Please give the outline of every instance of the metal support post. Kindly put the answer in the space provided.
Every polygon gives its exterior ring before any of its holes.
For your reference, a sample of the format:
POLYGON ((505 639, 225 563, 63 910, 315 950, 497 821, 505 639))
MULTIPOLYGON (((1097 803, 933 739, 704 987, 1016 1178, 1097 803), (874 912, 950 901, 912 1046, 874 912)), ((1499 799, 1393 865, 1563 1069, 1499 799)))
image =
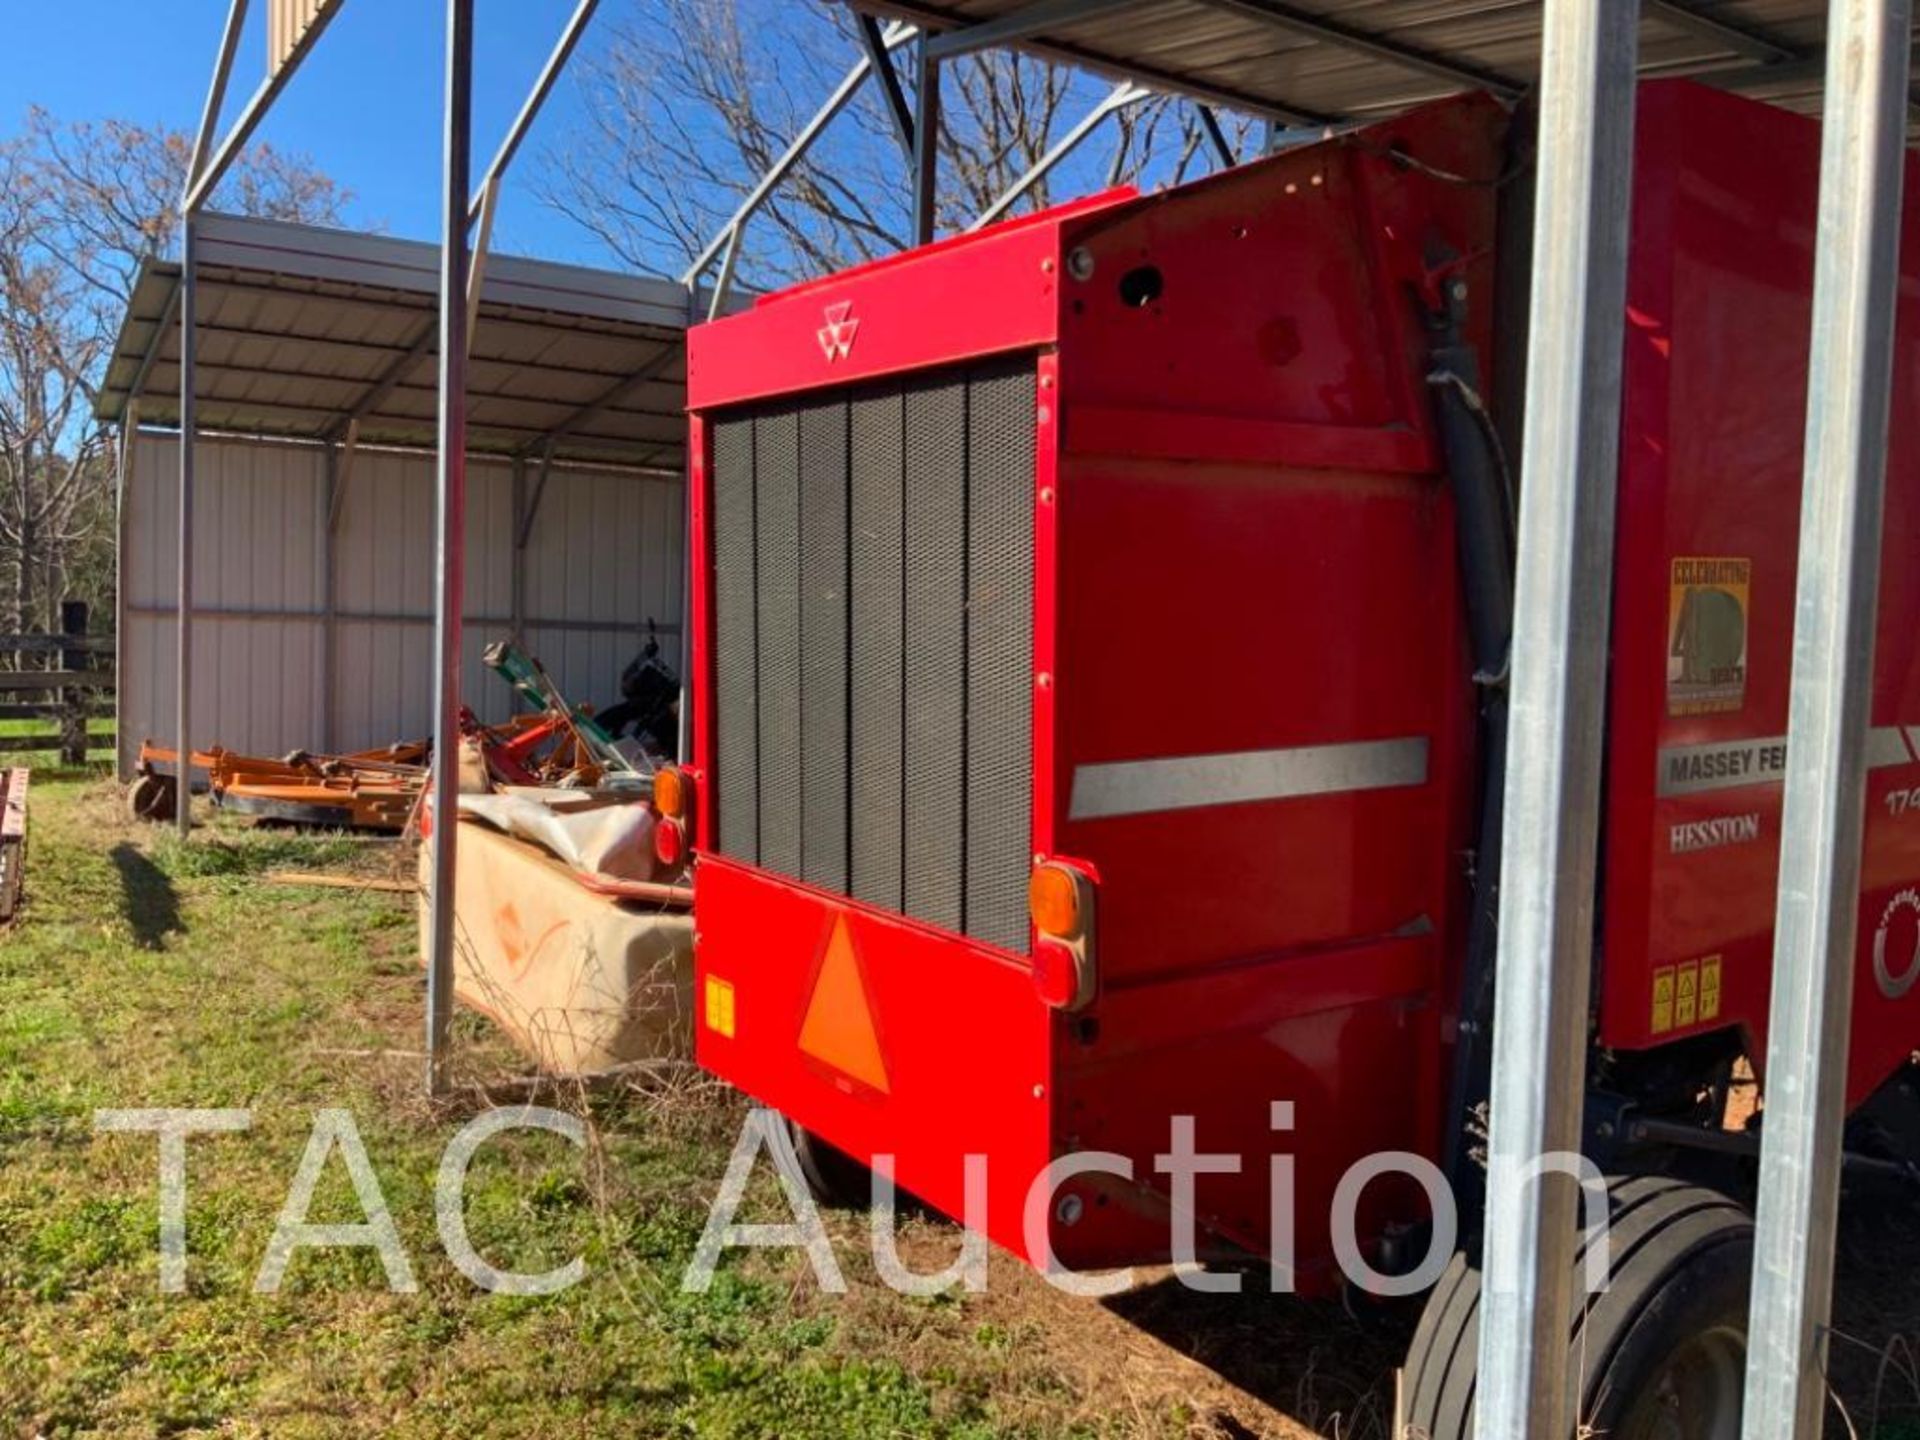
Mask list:
POLYGON ((914 152, 912 111, 892 62, 878 21, 870 15, 860 13, 855 16, 858 31, 871 71, 881 86, 882 97, 897 138, 910 165, 914 152))
POLYGON ((710 321, 718 318, 722 313, 730 293, 738 265, 744 227, 743 223, 733 229, 724 251, 721 266, 712 288, 706 319, 710 321))
POLYGON ((938 142, 940 127, 940 63, 934 53, 933 37, 922 34, 915 48, 916 89, 915 100, 912 231, 915 245, 926 245, 934 239, 937 226, 938 163, 938 142))
POLYGON ((1746 1440, 1814 1440, 1822 1428, 1857 925, 1896 299, 1911 36, 1911 0, 1835 0, 1830 4, 1799 558, 1776 928, 1744 1419, 1746 1440))
MULTIPOLYGON (((679 666, 680 686, 675 757, 683 765, 691 763, 693 684, 692 604, 691 587, 693 568, 700 558, 694 555, 692 512, 697 459, 690 444, 683 457, 682 536, 680 579, 680 633, 679 666)), ((690 284, 687 299, 689 324, 693 323, 699 312, 698 284, 690 284)))
POLYGON ((330 754, 338 751, 336 689, 338 670, 338 589, 336 532, 343 480, 340 445, 330 441, 325 447, 323 492, 320 507, 322 557, 321 686, 319 691, 324 709, 321 719, 322 747, 330 754))
POLYGON ((435 1095, 444 1090, 455 977, 454 889, 458 805, 459 723, 465 524, 465 427, 467 356, 467 266, 474 0, 448 0, 444 111, 442 260, 440 296, 439 395, 435 649, 436 666, 432 782, 431 884, 426 1040, 428 1089, 435 1095))
POLYGON ((1110 116, 1150 98, 1151 92, 1128 81, 1122 81, 1093 107, 1019 178, 970 224, 969 231, 978 230, 1002 217, 1015 203, 1048 175, 1110 116))
POLYGON ((1573 1177, 1551 1173, 1529 1184, 1528 1171, 1550 1156, 1579 1152, 1585 1068, 1609 615, 1606 603, 1612 568, 1638 18, 1638 0, 1546 0, 1542 46, 1537 212, 1518 541, 1509 756, 1501 882, 1477 1411, 1481 1440, 1557 1440, 1574 1432, 1566 1401, 1568 1313, 1574 1282, 1578 1187, 1573 1177))
POLYGON ((481 184, 471 198, 468 209, 469 225, 479 223, 491 187, 495 189, 512 161, 583 35, 600 0, 579 0, 561 36, 555 45, 503 141, 484 172, 481 184))
POLYGON ((511 506, 515 522, 511 558, 511 613, 510 630, 515 645, 524 645, 526 622, 526 551, 527 537, 522 524, 528 506, 527 463, 524 456, 515 456, 511 463, 511 506))
MULTIPOLYGON (((736 226, 743 225, 761 206, 781 182, 804 157, 830 122, 851 102, 872 71, 872 64, 864 54, 849 70, 841 82, 715 234, 680 278, 682 284, 693 284, 704 274, 721 252, 736 226)), ((912 25, 896 23, 882 35, 882 49, 890 53, 919 33, 912 25)))
POLYGON ((195 366, 197 298, 197 247, 195 213, 190 207, 183 215, 180 295, 179 426, 179 462, 177 503, 176 708, 175 743, 178 752, 176 818, 179 836, 185 840, 191 833, 191 661, 193 582, 193 517, 195 445, 197 426, 195 403, 195 366))
POLYGON ((1238 158, 1213 108, 1203 103, 1195 106, 1203 129, 1212 148, 1220 168, 1229 169, 1238 163, 1238 158))

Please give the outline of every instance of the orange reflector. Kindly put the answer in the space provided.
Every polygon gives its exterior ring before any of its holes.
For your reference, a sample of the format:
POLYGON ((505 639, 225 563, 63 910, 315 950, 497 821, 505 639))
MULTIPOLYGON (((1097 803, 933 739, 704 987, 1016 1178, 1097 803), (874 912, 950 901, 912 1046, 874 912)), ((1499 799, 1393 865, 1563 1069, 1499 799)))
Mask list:
POLYGON ((1080 929, 1079 900, 1079 885, 1074 875, 1064 867, 1055 865, 1040 865, 1031 872, 1028 895, 1030 916, 1035 927, 1044 935, 1066 938, 1076 935, 1080 929))
POLYGON ((798 1043, 801 1051, 853 1080, 883 1093, 890 1093, 890 1083, 861 968, 851 940, 845 915, 836 918, 802 1023, 798 1043))
POLYGON ((686 802, 686 784, 684 774, 673 766, 664 766, 655 772, 653 779, 652 796, 655 807, 662 815, 676 819, 684 818, 686 802))

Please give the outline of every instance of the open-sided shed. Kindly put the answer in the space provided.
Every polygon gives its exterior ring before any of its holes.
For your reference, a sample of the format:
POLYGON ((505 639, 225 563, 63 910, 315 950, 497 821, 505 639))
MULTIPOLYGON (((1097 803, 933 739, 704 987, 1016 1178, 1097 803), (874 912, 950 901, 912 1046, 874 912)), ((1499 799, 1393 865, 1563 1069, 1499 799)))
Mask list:
MULTIPOLYGON (((199 221, 196 380, 200 478, 193 530, 193 741, 256 753, 363 748, 431 732, 437 246, 277 222, 208 215, 199 221)), ((685 293, 677 283, 500 256, 488 263, 472 338, 463 695, 484 715, 505 710, 509 691, 483 673, 478 655, 491 640, 517 635, 573 697, 606 703, 651 623, 671 656, 680 630, 685 293)), ((151 260, 138 278, 98 409, 129 434, 120 505, 120 765, 126 771, 142 737, 171 737, 176 693, 173 645, 178 577, 179 263, 151 260)))

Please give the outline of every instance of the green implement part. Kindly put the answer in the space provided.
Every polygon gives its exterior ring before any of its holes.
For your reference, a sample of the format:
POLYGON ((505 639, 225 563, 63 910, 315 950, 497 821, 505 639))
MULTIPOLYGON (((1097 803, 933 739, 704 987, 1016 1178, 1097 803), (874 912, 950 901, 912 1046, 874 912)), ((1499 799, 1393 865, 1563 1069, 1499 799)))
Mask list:
POLYGON ((612 738, 586 710, 574 707, 562 696, 539 660, 519 650, 512 642, 502 640, 490 645, 483 653, 483 663, 509 683, 522 700, 535 710, 562 715, 581 743, 609 773, 640 777, 646 775, 617 748, 612 738))

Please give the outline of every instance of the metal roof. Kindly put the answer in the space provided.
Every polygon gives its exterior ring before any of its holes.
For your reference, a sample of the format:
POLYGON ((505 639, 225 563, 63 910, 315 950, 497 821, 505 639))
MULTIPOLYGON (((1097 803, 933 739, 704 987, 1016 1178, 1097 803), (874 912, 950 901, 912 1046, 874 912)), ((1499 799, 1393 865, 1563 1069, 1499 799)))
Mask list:
MULTIPOLYGON (((340 439, 355 419, 360 443, 433 448, 436 442, 439 251, 436 245, 324 228, 209 214, 197 221, 199 248, 196 363, 198 428, 267 436, 340 439)), ((486 264, 478 322, 472 334, 469 391, 469 451, 538 456, 551 441, 555 458, 677 470, 683 456, 687 290, 677 282, 495 255, 486 264)), ((141 422, 178 425, 180 264, 149 259, 139 273, 95 414, 117 421, 137 390, 141 422)))
MULTIPOLYGON (((1004 44, 1296 124, 1317 124, 1390 113, 1465 88, 1483 88, 1511 97, 1536 79, 1542 24, 1541 0, 850 0, 859 9, 912 21, 941 32, 934 45, 949 54, 1004 44)), ((1803 112, 1818 110, 1827 0, 1643 0, 1639 64, 1647 75, 1688 75, 1803 112)))

